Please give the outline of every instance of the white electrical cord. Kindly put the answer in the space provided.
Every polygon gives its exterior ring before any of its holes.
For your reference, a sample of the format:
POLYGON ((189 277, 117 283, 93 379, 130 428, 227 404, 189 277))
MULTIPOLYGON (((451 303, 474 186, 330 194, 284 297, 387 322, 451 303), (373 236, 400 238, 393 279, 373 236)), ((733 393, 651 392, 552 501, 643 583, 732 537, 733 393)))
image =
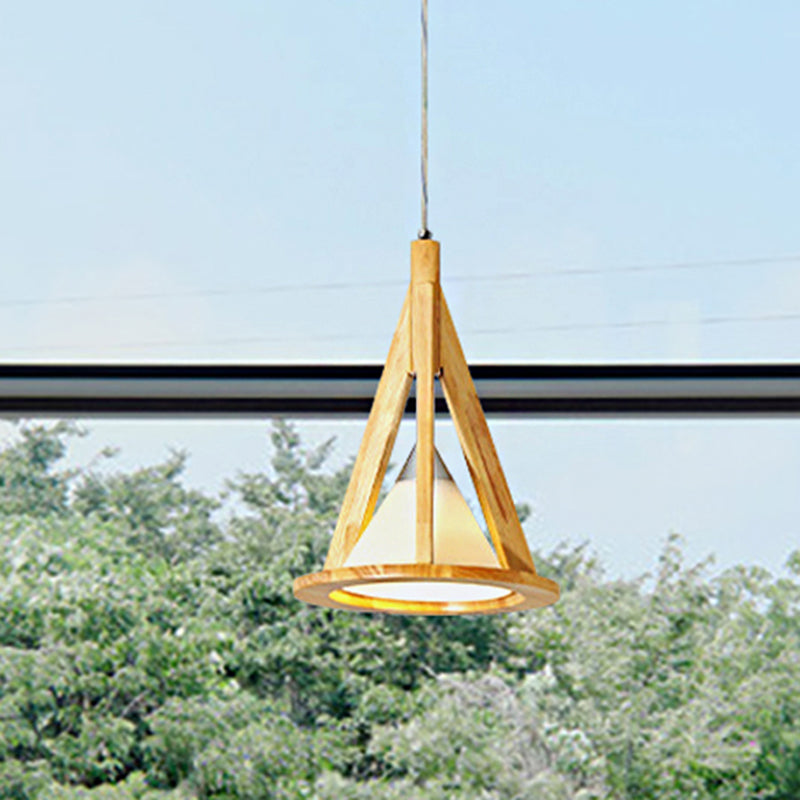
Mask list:
POLYGON ((428 228, 428 0, 422 0, 421 17, 421 71, 422 75, 421 108, 421 228, 419 232, 419 239, 429 239, 433 236, 428 228))

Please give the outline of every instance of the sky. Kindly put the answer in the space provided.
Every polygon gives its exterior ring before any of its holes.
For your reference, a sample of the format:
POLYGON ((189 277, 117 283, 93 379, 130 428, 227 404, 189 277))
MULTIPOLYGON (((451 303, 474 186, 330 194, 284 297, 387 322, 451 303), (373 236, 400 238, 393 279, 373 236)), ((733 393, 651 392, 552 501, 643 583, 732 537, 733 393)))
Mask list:
MULTIPOLYGON (((379 362, 385 356, 408 276, 408 245, 419 227, 419 10, 416 2, 269 2, 13 3, 0 1, 0 362, 379 362)), ((573 363, 739 361, 797 361, 800 357, 800 148, 796 77, 800 72, 800 6, 793 2, 562 3, 430 0, 430 227, 442 244, 442 280, 468 359, 473 362, 573 363)), ((800 540, 800 422, 660 422, 548 420, 492 423, 513 491, 537 511, 527 527, 532 544, 589 540, 615 572, 630 574, 649 567, 670 530, 685 534, 691 555, 777 567, 800 540)), ((94 422, 73 456, 78 461, 111 440, 124 448, 120 463, 152 463, 174 444, 192 452, 189 479, 213 487, 237 469, 264 466, 266 425, 249 421, 94 422)), ((311 441, 337 434, 342 461, 358 447, 360 423, 304 422, 311 441)), ((455 471, 460 458, 448 424, 441 424, 441 449, 455 471)))

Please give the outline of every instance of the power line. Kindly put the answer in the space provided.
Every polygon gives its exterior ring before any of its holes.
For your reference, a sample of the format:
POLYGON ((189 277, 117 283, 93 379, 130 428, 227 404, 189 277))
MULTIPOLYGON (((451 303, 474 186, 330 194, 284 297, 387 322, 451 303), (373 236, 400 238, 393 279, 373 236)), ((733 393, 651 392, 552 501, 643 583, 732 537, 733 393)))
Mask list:
POLYGON ((262 287, 225 288, 131 293, 121 294, 67 295, 53 298, 9 300, 0 302, 1 308, 81 304, 97 302, 132 301, 142 301, 166 299, 186 299, 219 296, 236 296, 258 294, 275 294, 302 291, 319 291, 348 290, 360 287, 370 288, 406 285, 403 280, 385 281, 333 282, 318 284, 297 283, 287 284, 278 284, 262 287))
MULTIPOLYGON (((135 292, 124 294, 99 294, 67 295, 51 298, 39 298, 0 300, 0 308, 22 308, 61 305, 75 305, 102 302, 137 302, 168 299, 200 299, 208 297, 228 297, 323 291, 345 291, 406 286, 407 281, 400 279, 341 281, 312 284, 300 282, 249 287, 196 289, 169 291, 135 292)), ((800 264, 800 254, 779 256, 718 260, 674 262, 648 264, 612 265, 597 267, 567 266, 538 270, 487 274, 447 276, 443 283, 456 283, 505 282, 612 275, 629 275, 676 271, 692 271, 710 269, 760 266, 765 267, 775 267, 793 263, 800 264)))
POLYGON ((779 266, 789 263, 800 263, 800 255, 787 255, 776 257, 759 257, 723 260, 673 262, 653 264, 613 265, 601 267, 566 267, 530 272, 503 273, 496 275, 457 276, 449 280, 456 282, 467 281, 525 280, 543 277, 576 277, 612 274, 626 274, 649 273, 667 271, 688 271, 728 267, 757 266, 779 266))
MULTIPOLYGON (((391 337, 389 331, 375 334, 333 334, 309 337, 273 336, 227 337, 203 340, 167 340, 127 342, 104 344, 104 349, 119 350, 184 347, 215 347, 257 344, 298 344, 343 341, 387 340, 391 337)), ((647 320, 551 324, 523 327, 485 328, 467 329, 462 333, 473 336, 516 335, 531 333, 563 333, 608 330, 632 330, 672 326, 680 323, 673 319, 656 318, 647 320)), ((746 316, 709 316, 691 320, 692 324, 704 326, 775 323, 800 323, 800 311, 746 316)), ((5 348, 0 349, 0 354, 34 352, 74 352, 86 346, 80 344, 41 345, 5 348)))
POLYGON ((682 324, 694 324, 707 326, 737 324, 800 322, 800 312, 789 312, 748 316, 711 316, 701 317, 694 320, 681 321, 673 319, 661 318, 646 320, 624 321, 615 322, 551 324, 520 329, 516 329, 515 333, 536 332, 560 332, 614 329, 620 330, 629 329, 641 329, 657 327, 665 327, 682 324))
MULTIPOLYGON (((104 344, 105 349, 127 349, 169 347, 206 347, 274 343, 287 344, 294 343, 298 344, 337 341, 362 341, 376 339, 387 341, 392 337, 390 332, 371 334, 332 334, 321 336, 303 337, 279 336, 226 337, 203 340, 164 340, 127 342, 104 344)), ((10 348, 3 348, 0 353, 25 352, 76 351, 86 345, 66 345, 60 344, 55 346, 39 345, 10 348)), ((470 332, 479 335, 491 335, 503 333, 513 333, 512 329, 498 329, 476 329, 470 332)))

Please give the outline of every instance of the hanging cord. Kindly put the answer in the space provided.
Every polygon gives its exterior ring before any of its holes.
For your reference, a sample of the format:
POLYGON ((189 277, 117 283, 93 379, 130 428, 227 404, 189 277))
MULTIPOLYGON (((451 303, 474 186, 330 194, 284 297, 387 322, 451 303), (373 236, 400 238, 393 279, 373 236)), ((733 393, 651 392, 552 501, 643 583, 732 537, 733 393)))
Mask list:
POLYGON ((421 228, 419 232, 419 239, 429 239, 433 237, 428 227, 428 0, 422 0, 421 15, 421 71, 422 75, 421 98, 421 228))

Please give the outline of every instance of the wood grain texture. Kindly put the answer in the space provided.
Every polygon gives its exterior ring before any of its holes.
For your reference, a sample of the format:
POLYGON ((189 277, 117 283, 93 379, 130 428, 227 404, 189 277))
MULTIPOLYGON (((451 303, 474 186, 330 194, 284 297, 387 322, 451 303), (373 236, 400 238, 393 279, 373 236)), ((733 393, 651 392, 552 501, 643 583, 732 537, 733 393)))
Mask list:
POLYGON ((500 564, 505 568, 517 571, 535 573, 535 567, 484 415, 444 296, 440 298, 441 318, 441 337, 442 383, 445 395, 478 497, 500 564))
POLYGON ((405 408, 412 381, 409 366, 411 358, 410 327, 410 292, 406 297, 377 390, 325 563, 326 570, 338 567, 345 561, 372 517, 405 408))
POLYGON ((327 570, 299 577, 294 582, 294 594, 300 600, 325 607, 357 611, 423 615, 488 614, 542 607, 555 603, 559 597, 559 587, 555 582, 529 571, 518 572, 513 570, 471 566, 432 564, 401 564, 397 565, 373 565, 327 570), (433 581, 437 582, 488 585, 508 589, 508 594, 497 598, 473 601, 403 601, 372 597, 357 593, 359 584, 385 582, 433 581))
POLYGON ((433 240, 418 240, 411 242, 411 283, 424 282, 439 283, 440 277, 440 242, 433 240))
POLYGON ((434 558, 433 523, 434 518, 433 497, 434 462, 435 377, 439 370, 439 253, 438 243, 431 241, 420 241, 412 244, 411 321, 412 360, 416 383, 416 560, 421 563, 432 563, 434 558))

